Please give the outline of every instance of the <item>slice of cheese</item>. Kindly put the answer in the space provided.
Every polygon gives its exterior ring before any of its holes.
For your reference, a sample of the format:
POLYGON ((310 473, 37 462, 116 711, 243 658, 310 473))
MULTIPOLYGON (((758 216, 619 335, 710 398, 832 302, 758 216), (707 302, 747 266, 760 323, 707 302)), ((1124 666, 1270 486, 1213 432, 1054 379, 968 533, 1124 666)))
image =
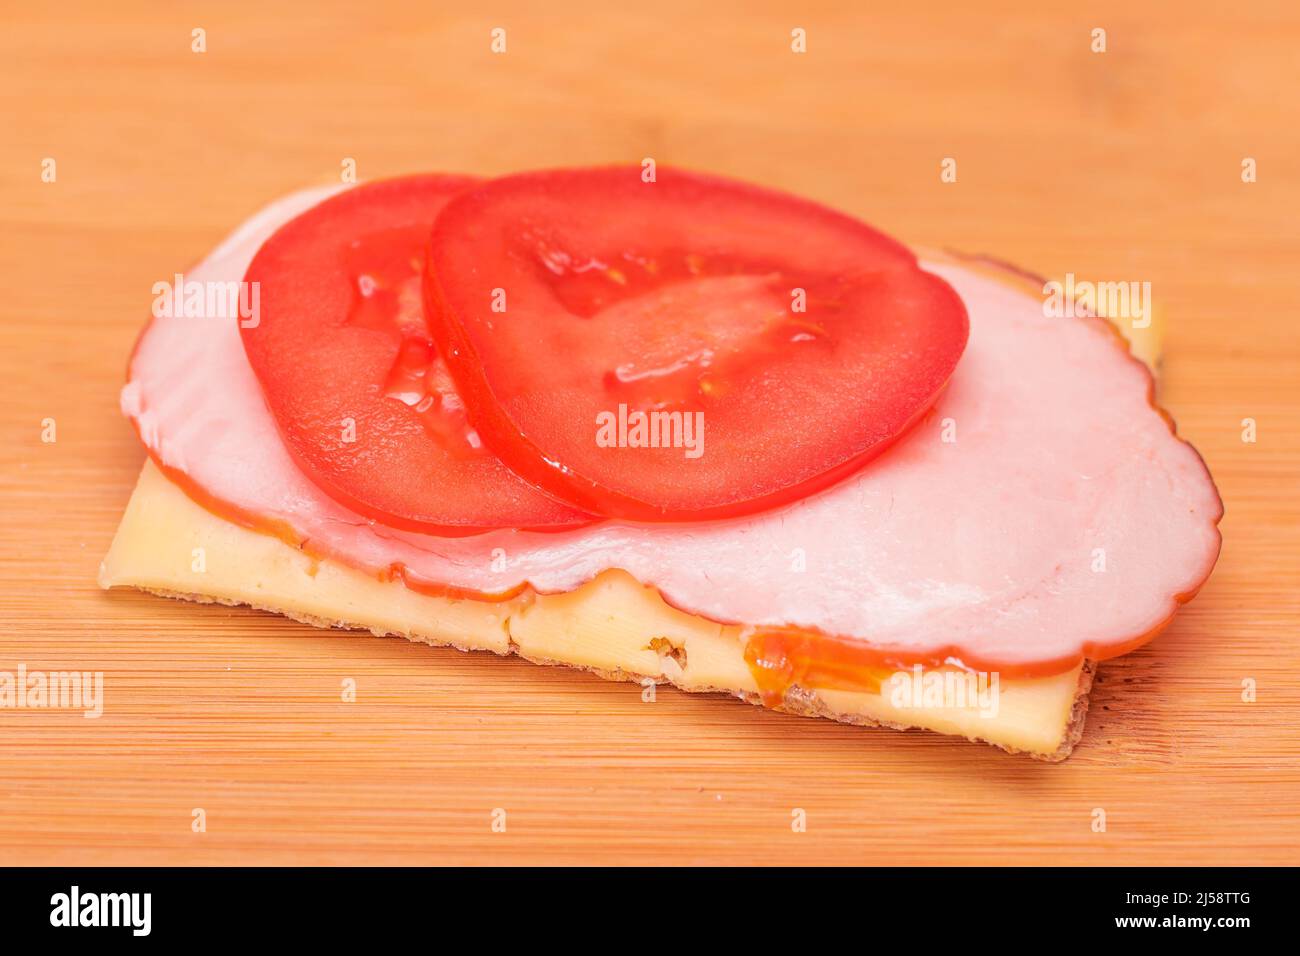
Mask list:
MULTIPOLYGON (((317 560, 277 538, 243 528, 204 510, 147 462, 99 575, 103 588, 125 586, 199 601, 249 605, 317 625, 368 629, 378 635, 396 635, 431 644, 520 655, 534 662, 582 667, 610 679, 666 682, 688 691, 727 692, 757 704, 760 690, 744 658, 745 631, 670 608, 657 593, 621 571, 608 571, 576 591, 558 595, 524 594, 501 603, 439 597, 414 592, 398 581, 382 581, 333 561, 317 560)), ((998 678, 977 695, 964 672, 951 668, 889 675, 876 693, 791 686, 778 709, 852 723, 921 728, 968 737, 1048 759, 1064 759, 1081 731, 1093 669, 1088 663, 1059 675, 1041 678, 998 678)))

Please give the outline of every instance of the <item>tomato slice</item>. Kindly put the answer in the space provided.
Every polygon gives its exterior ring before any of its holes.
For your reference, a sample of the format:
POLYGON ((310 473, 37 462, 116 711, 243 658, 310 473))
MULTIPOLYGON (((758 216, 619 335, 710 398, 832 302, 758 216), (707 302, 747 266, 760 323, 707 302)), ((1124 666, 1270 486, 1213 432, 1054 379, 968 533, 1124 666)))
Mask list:
POLYGON ((445 535, 465 535, 500 527, 545 529, 586 523, 591 517, 540 492, 512 473, 482 442, 466 418, 464 405, 426 329, 420 287, 428 232, 436 214, 452 196, 475 182, 465 177, 424 175, 365 184, 334 196, 283 226, 258 251, 245 276, 259 290, 259 322, 240 324, 245 350, 288 448, 303 471, 324 491, 359 514, 392 526, 445 535))
POLYGON ((844 477, 884 449, 921 416, 943 389, 965 346, 969 327, 963 302, 943 280, 922 270, 906 247, 858 221, 808 201, 727 180, 660 167, 653 182, 644 181, 640 167, 533 172, 490 181, 461 194, 441 211, 431 235, 425 283, 426 313, 481 438, 520 476, 584 510, 636 521, 678 521, 738 516, 797 500, 844 477))

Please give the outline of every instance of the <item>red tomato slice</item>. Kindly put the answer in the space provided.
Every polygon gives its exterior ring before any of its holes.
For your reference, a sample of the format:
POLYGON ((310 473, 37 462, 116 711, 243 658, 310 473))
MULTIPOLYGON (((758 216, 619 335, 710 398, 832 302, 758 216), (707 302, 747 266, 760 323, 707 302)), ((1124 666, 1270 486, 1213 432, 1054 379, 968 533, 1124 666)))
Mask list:
POLYGON ((464 535, 502 527, 535 529, 572 526, 592 519, 525 484, 485 448, 466 419, 463 404, 426 330, 420 288, 426 240, 435 216, 451 196, 475 182, 462 176, 411 176, 359 186, 327 200, 282 227, 259 249, 245 277, 260 290, 260 322, 241 329, 246 352, 290 453, 319 487, 354 511, 392 526, 445 535, 464 535))
POLYGON ((434 223, 425 281, 426 313, 482 439, 520 476, 586 511, 638 521, 677 521, 738 516, 789 502, 834 483, 884 449, 921 416, 945 385, 965 346, 969 327, 964 305, 945 281, 920 269, 911 251, 865 224, 814 203, 736 182, 659 167, 656 181, 644 182, 639 167, 525 173, 485 183, 452 199, 434 223))

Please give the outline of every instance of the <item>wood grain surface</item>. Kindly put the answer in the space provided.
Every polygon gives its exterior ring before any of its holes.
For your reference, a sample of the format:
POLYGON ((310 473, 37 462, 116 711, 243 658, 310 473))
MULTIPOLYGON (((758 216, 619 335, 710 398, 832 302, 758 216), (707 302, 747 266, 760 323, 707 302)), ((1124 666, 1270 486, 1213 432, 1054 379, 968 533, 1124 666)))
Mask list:
POLYGON ((6 3, 0 33, 0 388, 0 669, 103 670, 106 708, 98 721, 68 710, 0 710, 0 863, 1300 863, 1300 598, 1300 386, 1300 124, 1296 124, 1300 17, 1295 4, 1023 4, 669 3, 618 5, 374 3, 6 3), (152 284, 190 265, 258 205, 301 185, 335 179, 349 157, 363 179, 421 169, 495 174, 535 166, 638 160, 646 156, 787 188, 859 215, 914 244, 992 253, 1044 274, 1150 282, 1168 331, 1161 399, 1208 461, 1226 502, 1223 557, 1202 593, 1155 644, 1102 667, 1085 736, 1071 761, 1053 766, 935 735, 868 730, 771 714, 728 699, 661 691, 652 705, 636 689, 569 671, 306 627, 262 613, 99 591, 94 579, 144 455, 116 405, 127 354, 149 308, 152 284), (507 53, 490 52, 490 29, 507 28, 507 53), (957 183, 939 181, 944 157, 957 159, 957 183), (807 29, 807 53, 790 51, 794 27, 807 29), (1107 52, 1090 51, 1094 27, 1107 30, 1107 52), (339 700, 346 677, 357 680, 357 702, 339 700), (793 809, 807 811, 807 833, 792 832, 793 809), (192 29, 205 29, 207 52, 192 52, 192 29), (1257 182, 1242 182, 1243 159, 1257 161, 1257 182), (507 811, 506 832, 492 832, 493 809, 507 811), (56 420, 57 442, 40 439, 45 418, 56 420), (1257 441, 1242 441, 1244 418, 1257 422, 1257 441), (206 833, 191 830, 194 809, 206 811, 206 833), (44 159, 56 160, 56 181, 42 181, 44 159))

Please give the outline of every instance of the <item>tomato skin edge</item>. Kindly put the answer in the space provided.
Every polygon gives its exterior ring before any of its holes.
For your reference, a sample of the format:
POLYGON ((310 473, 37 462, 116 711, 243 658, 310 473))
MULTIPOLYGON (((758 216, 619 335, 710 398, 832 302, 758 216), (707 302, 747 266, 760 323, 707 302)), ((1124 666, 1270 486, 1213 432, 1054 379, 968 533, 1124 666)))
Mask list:
POLYGON ((397 516, 370 506, 343 491, 314 469, 292 446, 276 421, 276 428, 282 442, 294 463, 313 485, 345 508, 373 523, 398 530, 446 538, 470 537, 505 530, 541 533, 556 533, 572 531, 600 522, 603 518, 593 513, 585 520, 536 526, 510 526, 448 525, 397 516))

